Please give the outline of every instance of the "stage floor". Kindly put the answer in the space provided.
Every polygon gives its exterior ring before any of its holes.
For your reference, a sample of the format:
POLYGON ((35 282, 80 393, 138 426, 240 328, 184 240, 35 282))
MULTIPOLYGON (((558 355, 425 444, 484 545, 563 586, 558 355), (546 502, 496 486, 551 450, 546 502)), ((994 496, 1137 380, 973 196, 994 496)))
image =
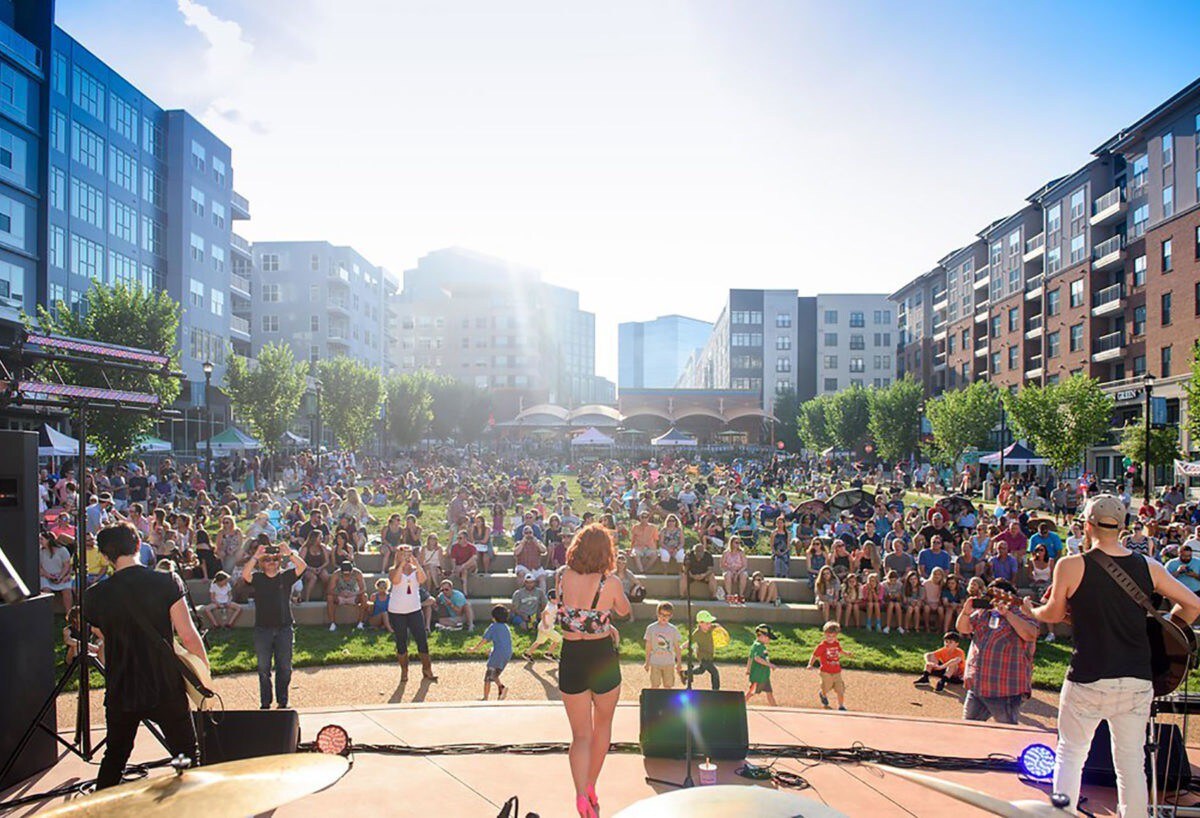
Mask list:
MULTIPOLYGON (((570 818, 575 815, 565 753, 545 756, 490 755, 423 757, 393 757, 359 753, 350 772, 330 789, 275 811, 277 816, 324 816, 341 814, 350 803, 374 816, 435 814, 452 818, 493 818, 511 795, 519 796, 522 816, 531 810, 543 818, 570 818)), ((1026 745, 1039 741, 1053 745, 1055 736, 1040 729, 782 708, 752 708, 749 712, 750 741, 759 744, 807 744, 820 747, 846 747, 856 742, 878 749, 952 756, 983 756, 989 753, 1018 754, 1026 745)), ((356 743, 428 745, 471 742, 515 743, 570 740, 566 718, 559 704, 508 702, 400 705, 300 711, 303 741, 310 740, 324 724, 341 724, 356 743)), ((936 793, 865 766, 781 760, 776 767, 800 774, 813 786, 801 794, 826 803, 850 816, 971 816, 984 814, 936 793)), ((598 786, 604 816, 665 789, 646 784, 643 777, 682 778, 682 762, 643 759, 639 754, 611 754, 598 786)), ((1043 791, 1007 773, 932 773, 1006 799, 1039 798, 1043 791)), ((93 777, 96 769, 69 755, 45 773, 4 794, 1 800, 93 777)), ((619 707, 614 726, 614 741, 637 741, 639 712, 636 703, 619 707)), ((1089 809, 1098 815, 1115 815, 1115 789, 1085 788, 1089 809)), ((163 751, 143 729, 134 760, 150 761, 163 756, 163 751)), ((734 775, 735 761, 719 764, 719 783, 757 785, 734 775)), ((33 815, 37 809, 31 806, 14 814, 33 815)))

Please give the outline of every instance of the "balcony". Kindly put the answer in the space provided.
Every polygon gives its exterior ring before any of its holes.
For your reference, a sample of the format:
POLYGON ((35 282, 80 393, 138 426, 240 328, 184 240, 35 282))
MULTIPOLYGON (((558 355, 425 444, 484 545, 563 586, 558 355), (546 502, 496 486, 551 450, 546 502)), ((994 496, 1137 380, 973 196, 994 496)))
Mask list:
POLYGON ((349 337, 349 330, 345 328, 331 327, 328 331, 327 336, 327 340, 330 347, 336 346, 348 349, 350 345, 349 337))
POLYGON ((1100 337, 1095 342, 1091 359, 1094 364, 1119 358, 1123 355, 1124 342, 1123 331, 1116 331, 1100 337))
POLYGON ((947 335, 947 326, 945 320, 939 324, 934 324, 932 328, 932 337, 935 342, 944 341, 947 335))
POLYGON ((232 333, 243 336, 248 340, 250 336, 250 322, 245 318, 235 315, 230 315, 230 329, 232 333))
POLYGON ((988 312, 987 307, 988 303, 986 300, 980 303, 977 303, 976 308, 977 312, 975 314, 974 319, 975 323, 986 323, 988 319, 988 312))
POLYGON ((1044 284, 1044 275, 1040 273, 1027 279, 1025 287, 1025 300, 1035 300, 1042 296, 1044 284))
POLYGON ((328 276, 331 283, 340 286, 349 286, 349 272, 343 267, 339 267, 330 270, 328 276))
POLYGON ((42 76, 42 57, 41 50, 32 43, 24 38, 8 25, 0 24, 0 50, 33 71, 38 77, 42 76))
POLYGON ((350 313, 347 300, 343 297, 338 297, 331 294, 327 297, 326 304, 329 312, 343 315, 349 319, 350 313))
POLYGON ((940 371, 945 369, 947 365, 947 356, 945 352, 934 354, 933 365, 934 371, 940 371))
POLYGON ((1045 234, 1044 232, 1030 238, 1025 243, 1023 261, 1030 262, 1044 254, 1045 234))
POLYGON ((1116 235, 1094 247, 1092 267, 1093 270, 1101 270, 1110 268, 1123 262, 1125 254, 1121 235, 1116 235))
POLYGON ((1040 379, 1044 373, 1042 355, 1038 354, 1029 357, 1025 362, 1025 377, 1027 380, 1040 379))
POLYGON ((975 347, 974 354, 976 358, 985 357, 987 356, 989 349, 988 340, 986 337, 982 339, 982 343, 977 343, 975 347))
POLYGON ((986 268, 976 273, 973 286, 975 290, 982 288, 986 288, 990 282, 990 268, 986 268))
POLYGON ((932 296, 933 300, 932 309, 935 313, 946 309, 948 305, 948 292, 944 290, 939 293, 934 293, 932 296))
POLYGON ((235 191, 231 191, 230 197, 231 211, 233 219, 240 220, 247 220, 251 218, 250 212, 250 208, 248 199, 235 191))
POLYGON ((231 293, 238 295, 247 300, 251 299, 252 295, 251 290, 251 282, 249 278, 240 274, 234 272, 230 272, 230 289, 231 293))
POLYGON ((235 233, 231 233, 230 242, 231 249, 241 253, 248 258, 252 258, 251 246, 249 241, 235 233))
POLYGON ((1095 317, 1121 312, 1123 308, 1122 300, 1123 296, 1123 284, 1119 283, 1101 289, 1093 295, 1093 307, 1090 314, 1095 317))
POLYGON ((1091 226, 1100 226, 1114 222, 1123 217, 1126 210, 1126 202, 1123 191, 1120 187, 1116 187, 1094 201, 1090 221, 1091 226))
POLYGON ((1035 339, 1043 334, 1044 324, 1044 320, 1042 315, 1038 314, 1031 317, 1026 323, 1024 337, 1028 340, 1035 339))

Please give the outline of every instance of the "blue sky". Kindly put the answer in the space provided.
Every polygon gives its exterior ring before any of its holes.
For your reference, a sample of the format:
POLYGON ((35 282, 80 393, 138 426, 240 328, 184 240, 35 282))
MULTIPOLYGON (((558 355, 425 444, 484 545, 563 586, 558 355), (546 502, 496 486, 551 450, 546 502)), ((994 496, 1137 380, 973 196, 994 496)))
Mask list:
POLYGON ((58 23, 166 107, 187 107, 234 148, 235 187, 252 200, 253 221, 236 225, 249 239, 321 238, 350 245, 399 274, 430 249, 457 244, 541 268, 548 280, 580 290, 583 307, 597 312, 597 365, 601 375, 616 376, 616 323, 675 312, 713 320, 729 286, 798 288, 802 293, 890 291, 1022 204, 1044 181, 1080 167, 1094 147, 1200 74, 1200 3, 1010 3, 609 2, 605 4, 284 0, 58 0, 58 23))

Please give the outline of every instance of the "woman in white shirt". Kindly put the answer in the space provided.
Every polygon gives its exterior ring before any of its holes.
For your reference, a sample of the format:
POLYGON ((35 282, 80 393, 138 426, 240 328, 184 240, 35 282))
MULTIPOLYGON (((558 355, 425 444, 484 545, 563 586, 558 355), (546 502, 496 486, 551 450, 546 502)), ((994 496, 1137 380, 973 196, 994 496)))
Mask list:
POLYGON ((1065 542, 1066 554, 1073 555, 1081 553, 1083 538, 1079 522, 1074 522, 1070 525, 1069 534, 1065 542))
POLYGON ((406 683, 408 676, 408 645, 410 632, 416 643, 424 678, 433 681, 438 680, 432 671, 428 645, 428 639, 422 609, 421 591, 426 579, 425 572, 416 558, 411 546, 401 545, 396 551, 396 557, 389 574, 391 585, 387 611, 395 642, 398 660, 401 670, 401 683, 406 683))

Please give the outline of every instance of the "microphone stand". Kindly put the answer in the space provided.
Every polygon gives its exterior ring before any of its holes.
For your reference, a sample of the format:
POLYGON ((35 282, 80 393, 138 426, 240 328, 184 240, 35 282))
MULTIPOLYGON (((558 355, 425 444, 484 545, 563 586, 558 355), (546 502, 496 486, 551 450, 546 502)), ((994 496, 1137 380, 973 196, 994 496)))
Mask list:
POLYGON ((684 691, 681 696, 683 704, 683 718, 685 737, 685 776, 682 782, 673 781, 647 776, 645 782, 679 788, 692 788, 694 784, 692 772, 694 750, 693 743, 692 693, 694 672, 693 657, 693 637, 694 627, 692 605, 691 580, 687 564, 688 554, 685 554, 682 569, 685 580, 685 592, 687 615, 687 627, 688 643, 686 681, 684 691))

